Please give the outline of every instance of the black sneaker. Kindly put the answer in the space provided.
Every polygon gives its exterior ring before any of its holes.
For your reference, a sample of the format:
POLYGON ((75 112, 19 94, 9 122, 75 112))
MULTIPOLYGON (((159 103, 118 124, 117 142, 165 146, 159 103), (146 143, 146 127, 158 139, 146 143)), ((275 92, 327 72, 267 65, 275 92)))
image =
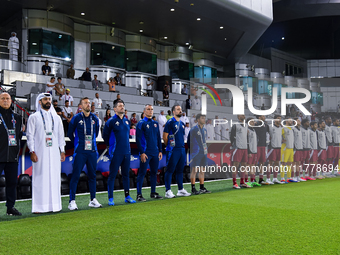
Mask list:
POLYGON ((139 201, 144 202, 147 200, 140 194, 138 194, 136 200, 139 201))
POLYGON ((157 193, 151 193, 150 196, 150 198, 158 199, 162 199, 164 198, 157 193))
POLYGON ((16 216, 22 216, 22 215, 16 208, 12 207, 13 208, 7 208, 7 215, 16 216))
POLYGON ((261 184, 263 183, 261 182, 266 182, 262 179, 260 179, 258 183, 261 184))
POLYGON ((192 194, 195 195, 199 195, 201 193, 194 188, 193 190, 192 188, 192 194))
POLYGON ((210 191, 208 191, 204 186, 204 188, 199 190, 200 193, 203 194, 207 194, 212 192, 210 191))

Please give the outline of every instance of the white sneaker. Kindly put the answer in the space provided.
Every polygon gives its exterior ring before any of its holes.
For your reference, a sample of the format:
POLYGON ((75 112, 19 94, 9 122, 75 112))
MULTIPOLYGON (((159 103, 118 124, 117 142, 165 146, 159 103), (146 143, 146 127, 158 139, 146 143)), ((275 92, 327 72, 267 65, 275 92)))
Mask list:
POLYGON ((268 180, 267 178, 266 183, 268 183, 268 185, 274 185, 274 184, 269 178, 268 180))
POLYGON ((77 204, 76 204, 75 200, 71 200, 71 201, 68 206, 68 209, 72 211, 73 210, 78 210, 77 204))
POLYGON ((284 184, 284 183, 280 181, 276 178, 274 180, 273 178, 273 183, 276 184, 284 184))
POLYGON ((178 196, 186 196, 184 197, 189 196, 192 194, 188 192, 183 188, 182 190, 178 190, 177 195, 178 196))
POLYGON ((299 182, 301 181, 296 177, 294 177, 293 180, 299 182))
POLYGON ((300 178, 299 176, 297 180, 300 182, 305 182, 306 180, 305 179, 301 179, 301 177, 300 178))
POLYGON ((103 206, 98 202, 96 198, 95 198, 91 201, 90 202, 88 206, 90 207, 97 208, 99 208, 103 206))
POLYGON ((168 198, 175 198, 175 196, 171 190, 169 190, 165 193, 165 197, 168 198))

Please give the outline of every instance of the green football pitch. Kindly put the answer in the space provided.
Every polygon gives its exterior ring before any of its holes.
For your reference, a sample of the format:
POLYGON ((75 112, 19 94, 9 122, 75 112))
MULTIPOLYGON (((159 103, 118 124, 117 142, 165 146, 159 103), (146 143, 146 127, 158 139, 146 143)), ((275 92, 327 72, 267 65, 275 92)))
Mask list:
MULTIPOLYGON (((123 204, 123 192, 114 193, 116 207, 107 207, 107 193, 97 194, 97 200, 103 204, 103 208, 95 209, 88 209, 89 195, 79 195, 76 200, 80 210, 71 212, 67 210, 68 198, 63 197, 63 212, 35 215, 31 215, 31 201, 20 201, 16 203, 16 208, 23 213, 22 217, 5 216, 5 206, 1 203, 0 226, 0 254, 340 254, 340 223, 339 219, 340 201, 339 195, 340 187, 340 178, 329 179, 269 186, 238 190, 231 190, 231 181, 218 181, 206 183, 206 187, 211 190, 211 194, 154 201, 149 198, 150 189, 144 189, 144 196, 148 202, 133 204, 123 204)), ((157 191, 164 196, 164 187, 159 187, 157 191)), ((137 191, 131 191, 131 195, 134 199, 137 191)), ((190 185, 185 185, 186 190, 190 191, 190 185)), ((175 194, 178 188, 172 187, 175 194)))

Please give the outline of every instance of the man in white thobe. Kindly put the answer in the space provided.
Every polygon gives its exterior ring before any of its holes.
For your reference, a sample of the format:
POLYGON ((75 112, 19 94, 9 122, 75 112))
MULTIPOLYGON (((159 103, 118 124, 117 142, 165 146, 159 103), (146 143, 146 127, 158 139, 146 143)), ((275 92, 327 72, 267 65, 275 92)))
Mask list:
POLYGON ((57 212, 62 210, 61 197, 61 179, 61 162, 65 161, 65 155, 64 150, 65 142, 63 125, 61 119, 57 114, 51 105, 52 97, 49 93, 42 93, 37 97, 36 104, 37 111, 29 117, 27 124, 27 144, 29 149, 33 167, 32 174, 32 212, 34 213, 57 212))
POLYGON ((196 110, 200 110, 201 106, 201 102, 197 95, 196 95, 192 103, 193 109, 196 110))
MULTIPOLYGON (((219 123, 219 121, 215 121, 215 125, 214 129, 215 135, 215 140, 221 140, 221 128, 222 128, 221 124, 217 124, 219 123)), ((217 120, 220 118, 217 116, 215 116, 215 119, 217 120)))
POLYGON ((181 117, 180 118, 180 122, 181 120, 184 124, 189 123, 190 126, 189 118, 187 117, 185 112, 183 112, 181 117))
POLYGON ((159 125, 160 136, 163 137, 163 133, 165 125, 167 121, 165 114, 164 116, 164 112, 165 111, 161 110, 157 120, 159 125))
MULTIPOLYGON (((225 124, 221 124, 221 130, 222 140, 230 140, 229 136, 229 132, 230 126, 229 128, 229 123, 223 123, 225 124)), ((225 121, 228 121, 226 120, 228 119, 224 118, 225 121)))
POLYGON ((214 128, 212 124, 210 123, 212 123, 211 119, 209 119, 206 126, 207 134, 207 140, 214 140, 215 135, 214 134, 214 128))
POLYGON ((11 60, 18 61, 18 54, 19 44, 19 40, 16 36, 16 33, 12 31, 11 36, 9 39, 8 45, 9 53, 9 59, 11 60))

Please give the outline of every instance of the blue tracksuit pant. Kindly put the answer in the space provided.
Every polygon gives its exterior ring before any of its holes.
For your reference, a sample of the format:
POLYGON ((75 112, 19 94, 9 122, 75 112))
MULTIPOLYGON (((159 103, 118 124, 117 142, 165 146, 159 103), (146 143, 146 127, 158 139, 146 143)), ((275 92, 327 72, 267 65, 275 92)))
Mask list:
POLYGON ((130 162, 130 158, 131 154, 120 155, 114 154, 112 157, 110 165, 110 173, 108 179, 108 199, 113 198, 114 182, 119 169, 119 166, 121 166, 121 171, 123 182, 123 186, 125 191, 129 191, 129 187, 130 185, 129 180, 130 162))
POLYGON ((74 154, 73 167, 72 177, 70 181, 70 201, 75 200, 75 196, 80 175, 80 174, 86 163, 88 173, 87 176, 88 176, 88 180, 90 192, 91 200, 95 198, 96 196, 96 175, 97 161, 98 155, 97 151, 86 151, 82 152, 79 152, 74 154))
POLYGON ((151 189, 151 193, 155 193, 156 191, 157 173, 159 164, 159 160, 158 155, 154 156, 151 156, 147 155, 148 157, 145 163, 140 162, 140 167, 138 171, 137 182, 137 194, 142 194, 142 187, 144 178, 147 171, 147 167, 149 164, 150 168, 150 175, 151 189))
POLYGON ((170 190, 171 188, 171 183, 172 175, 176 170, 176 179, 178 186, 179 190, 183 189, 183 172, 185 164, 185 159, 186 155, 185 152, 185 148, 175 148, 171 151, 167 151, 166 153, 167 159, 167 169, 165 173, 165 183, 166 191, 170 190))

